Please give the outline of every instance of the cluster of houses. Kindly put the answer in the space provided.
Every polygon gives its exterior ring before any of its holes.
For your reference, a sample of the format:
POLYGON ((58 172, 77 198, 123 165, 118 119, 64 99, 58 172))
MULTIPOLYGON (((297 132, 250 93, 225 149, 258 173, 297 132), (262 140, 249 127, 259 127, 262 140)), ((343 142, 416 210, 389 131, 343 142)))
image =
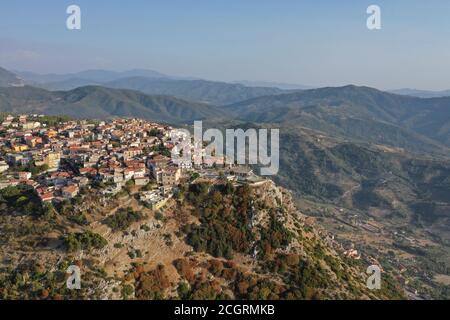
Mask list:
POLYGON ((139 119, 117 119, 109 121, 70 121, 60 122, 55 125, 47 125, 46 117, 39 115, 21 115, 19 116, 6 116, 0 126, 0 189, 23 184, 32 186, 42 201, 60 201, 76 197, 84 186, 89 188, 93 181, 102 186, 103 194, 117 194, 131 180, 135 186, 145 186, 150 183, 158 186, 152 191, 145 191, 140 194, 141 200, 148 203, 153 208, 160 208, 171 195, 172 190, 184 176, 191 175, 194 170, 203 178, 212 179, 218 178, 218 171, 211 168, 221 165, 230 180, 235 176, 246 177, 254 176, 250 169, 239 167, 225 169, 223 159, 213 159, 199 167, 194 167, 191 161, 173 163, 169 152, 182 140, 186 138, 183 133, 168 126, 139 119))

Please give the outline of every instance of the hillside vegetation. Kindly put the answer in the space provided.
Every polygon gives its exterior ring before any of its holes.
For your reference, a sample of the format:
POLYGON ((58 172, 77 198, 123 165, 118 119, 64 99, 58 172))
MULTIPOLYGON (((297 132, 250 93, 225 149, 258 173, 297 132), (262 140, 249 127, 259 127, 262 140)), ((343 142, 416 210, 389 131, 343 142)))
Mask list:
POLYGON ((344 257, 338 246, 326 240, 326 235, 296 209, 288 192, 269 181, 260 187, 223 185, 193 184, 182 188, 178 196, 159 211, 152 211, 142 206, 132 195, 124 194, 105 200, 95 188, 71 201, 71 209, 49 208, 46 215, 30 215, 15 206, 16 213, 10 210, 13 189, 1 192, 4 207, 0 215, 2 263, 0 267, 0 294, 2 298, 55 299, 89 298, 134 299, 234 299, 354 299, 403 298, 402 293, 393 279, 387 273, 382 290, 371 291, 366 288, 365 265, 344 257), (82 267, 82 290, 68 290, 65 285, 65 270, 71 263, 82 267), (86 217, 86 222, 75 222, 69 217, 80 210, 86 217), (20 247, 20 255, 15 249, 20 247))

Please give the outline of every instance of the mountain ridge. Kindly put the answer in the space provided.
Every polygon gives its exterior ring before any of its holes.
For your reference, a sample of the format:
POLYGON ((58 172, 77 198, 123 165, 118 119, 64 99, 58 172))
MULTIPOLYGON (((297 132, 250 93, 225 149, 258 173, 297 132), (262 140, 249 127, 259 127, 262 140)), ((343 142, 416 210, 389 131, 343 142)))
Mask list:
POLYGON ((0 108, 2 112, 25 113, 42 113, 52 115, 66 115, 78 118, 89 118, 104 119, 114 117, 140 117, 157 121, 180 123, 203 119, 207 117, 223 117, 222 111, 209 105, 191 102, 169 96, 159 95, 152 96, 143 94, 137 91, 121 89, 113 89, 96 86, 87 86, 68 91, 60 91, 52 92, 42 89, 27 86, 22 88, 0 88, 0 108))
POLYGON ((431 98, 446 97, 450 96, 450 90, 433 91, 425 90, 412 89, 408 88, 402 88, 404 89, 391 90, 388 92, 401 95, 405 95, 423 98, 431 98))
POLYGON ((0 87, 20 87, 24 85, 24 81, 19 77, 15 74, 5 69, 0 67, 0 87))
POLYGON ((170 76, 156 71, 143 69, 134 69, 120 72, 98 69, 100 70, 88 70, 75 73, 63 74, 37 74, 29 72, 17 72, 21 77, 25 79, 27 85, 34 86, 53 91, 70 90, 85 86, 103 86, 112 88, 123 89, 138 90, 148 94, 157 94, 170 95, 182 99, 219 105, 225 105, 260 96, 285 92, 285 90, 273 87, 266 86, 254 86, 237 83, 232 83, 217 81, 212 81, 187 77, 170 76))
POLYGON ((173 95, 184 99, 198 101, 218 105, 222 105, 244 100, 255 97, 278 94, 285 91, 276 88, 260 87, 250 87, 240 84, 232 84, 224 82, 220 82, 203 80, 183 80, 161 79, 151 79, 143 77, 133 77, 131 78, 124 78, 103 84, 107 87, 133 89, 149 94, 164 94, 173 95))
MULTIPOLYGON (((374 133, 381 134, 376 127, 385 128, 399 133, 391 133, 396 136, 402 132, 408 135, 412 132, 427 138, 424 142, 433 144, 431 140, 435 140, 439 144, 450 146, 450 97, 426 99, 392 94, 372 88, 350 85, 342 87, 328 87, 270 96, 260 97, 230 105, 224 108, 231 114, 235 114, 236 119, 255 122, 287 124, 297 124, 335 134, 337 130, 349 131, 348 137, 354 132, 352 125, 358 122, 363 129, 365 123, 374 133)), ((381 140, 389 140, 381 137, 381 140)), ((378 139, 372 139, 375 143, 378 139)))
POLYGON ((55 83, 61 81, 66 81, 72 79, 83 79, 96 82, 106 82, 116 80, 120 78, 134 76, 145 76, 151 78, 169 78, 170 76, 153 70, 141 69, 134 69, 123 71, 115 71, 100 69, 90 69, 73 73, 58 74, 54 73, 44 74, 22 71, 15 71, 16 74, 33 83, 38 83, 42 84, 51 83, 55 83))

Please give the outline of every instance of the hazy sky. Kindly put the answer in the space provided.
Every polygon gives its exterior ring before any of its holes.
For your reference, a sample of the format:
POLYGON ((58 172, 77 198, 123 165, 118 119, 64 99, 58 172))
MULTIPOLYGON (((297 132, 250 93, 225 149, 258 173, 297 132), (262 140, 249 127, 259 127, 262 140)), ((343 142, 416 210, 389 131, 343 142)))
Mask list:
POLYGON ((149 0, 71 0, 41 0, 37 1, 9 0, 0 4, 0 66, 11 69, 33 71, 43 73, 63 73, 95 68, 119 70, 134 68, 149 68, 168 74, 226 81, 243 80, 275 81, 318 86, 353 84, 374 86, 383 89, 410 87, 425 89, 450 89, 450 0, 392 0, 388 1, 344 0, 270 0, 149 0), (82 31, 69 31, 66 27, 66 7, 71 4, 80 5, 82 12, 82 31), (372 32, 366 28, 367 8, 370 4, 378 4, 382 10, 382 30, 372 32))

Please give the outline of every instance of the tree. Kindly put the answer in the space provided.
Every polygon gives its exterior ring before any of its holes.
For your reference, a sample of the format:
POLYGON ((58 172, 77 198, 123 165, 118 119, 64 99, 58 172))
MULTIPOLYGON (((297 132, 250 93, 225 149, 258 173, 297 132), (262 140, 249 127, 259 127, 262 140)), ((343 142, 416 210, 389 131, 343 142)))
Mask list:
POLYGON ((189 284, 185 281, 180 281, 180 282, 177 289, 178 294, 180 298, 180 299, 185 300, 189 299, 190 292, 190 288, 189 284))
POLYGON ((124 284, 122 287, 121 293, 123 298, 125 300, 129 298, 129 296, 133 295, 134 291, 134 287, 128 284, 124 284))
POLYGON ((71 233, 66 237, 65 241, 66 247, 69 252, 75 252, 81 250, 101 249, 107 245, 107 240, 102 237, 101 235, 94 233, 90 231, 87 231, 82 233, 71 233))

